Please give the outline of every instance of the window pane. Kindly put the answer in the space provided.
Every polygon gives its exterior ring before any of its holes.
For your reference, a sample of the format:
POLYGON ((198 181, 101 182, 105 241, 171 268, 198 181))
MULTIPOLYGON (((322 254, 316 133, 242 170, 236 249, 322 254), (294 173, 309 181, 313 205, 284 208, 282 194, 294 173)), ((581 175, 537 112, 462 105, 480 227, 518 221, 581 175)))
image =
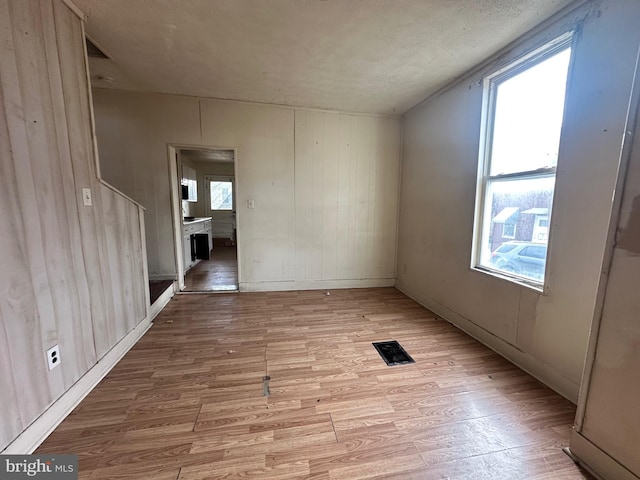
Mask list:
POLYGON ((480 257, 480 265, 496 270, 513 274, 533 280, 543 281, 545 269, 548 237, 548 222, 551 212, 555 175, 530 179, 521 179, 490 181, 488 185, 480 257), (514 234, 513 239, 505 238, 505 232, 514 234))
POLYGON ((524 257, 541 258, 546 258, 546 249, 542 246, 530 246, 525 248, 521 251, 519 255, 524 257))
POLYGON ((567 48, 530 68, 497 84, 496 88, 495 113, 491 153, 490 175, 496 175, 556 166, 563 115, 565 91, 571 49, 567 48))
POLYGON ((512 243, 504 243, 506 244, 502 244, 496 251, 502 253, 507 253, 514 249, 518 245, 516 245, 512 243))
POLYGON ((505 223, 503 227, 502 236, 506 238, 515 238, 516 224, 514 223, 505 223))
POLYGON ((233 210, 233 184, 229 181, 210 181, 211 210, 233 210))

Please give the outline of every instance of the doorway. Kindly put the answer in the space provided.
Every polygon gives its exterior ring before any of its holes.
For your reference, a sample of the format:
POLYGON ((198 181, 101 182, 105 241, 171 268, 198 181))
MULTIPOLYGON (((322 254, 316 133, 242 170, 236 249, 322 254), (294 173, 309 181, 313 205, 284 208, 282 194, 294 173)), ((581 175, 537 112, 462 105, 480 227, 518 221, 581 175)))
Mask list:
POLYGON ((170 156, 175 159, 174 186, 172 194, 173 202, 177 265, 179 289, 183 292, 221 292, 238 291, 239 281, 238 272, 236 202, 235 149, 194 146, 170 146, 170 156))

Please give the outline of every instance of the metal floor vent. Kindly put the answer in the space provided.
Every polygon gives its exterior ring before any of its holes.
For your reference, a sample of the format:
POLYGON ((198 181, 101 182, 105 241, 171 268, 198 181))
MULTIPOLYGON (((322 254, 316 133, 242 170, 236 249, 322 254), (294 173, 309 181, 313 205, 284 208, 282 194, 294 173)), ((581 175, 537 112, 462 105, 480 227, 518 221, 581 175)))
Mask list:
POLYGON ((372 343, 380 355, 384 360, 388 366, 416 363, 397 341, 388 341, 386 342, 376 342, 372 343))

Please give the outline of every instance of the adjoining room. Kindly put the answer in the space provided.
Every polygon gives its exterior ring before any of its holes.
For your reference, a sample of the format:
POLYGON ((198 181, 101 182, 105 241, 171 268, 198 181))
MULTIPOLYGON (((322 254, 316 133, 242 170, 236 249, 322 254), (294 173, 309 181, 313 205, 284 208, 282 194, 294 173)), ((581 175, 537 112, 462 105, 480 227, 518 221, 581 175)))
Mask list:
POLYGON ((231 149, 192 149, 182 148, 177 150, 180 175, 182 248, 184 271, 184 292, 213 291, 238 291, 237 243, 236 228, 236 197, 237 185, 235 179, 235 151, 231 149))

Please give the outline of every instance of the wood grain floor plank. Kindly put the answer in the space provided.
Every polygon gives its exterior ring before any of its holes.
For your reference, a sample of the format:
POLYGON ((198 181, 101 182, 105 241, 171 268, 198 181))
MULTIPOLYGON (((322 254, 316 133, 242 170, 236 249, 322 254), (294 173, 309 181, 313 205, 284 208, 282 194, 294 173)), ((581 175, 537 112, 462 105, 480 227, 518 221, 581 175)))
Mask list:
POLYGON ((333 468, 329 470, 329 475, 332 480, 341 480, 347 478, 354 480, 381 477, 383 478, 391 474, 397 474, 422 468, 423 464, 419 455, 411 455, 395 456, 388 458, 346 467, 333 468))
POLYGON ((154 326, 42 445, 40 452, 79 453, 82 479, 151 478, 193 480, 228 478, 382 479, 479 478, 589 478, 560 449, 568 444, 575 407, 493 352, 391 288, 334 291, 329 297, 318 291, 176 296, 157 317, 154 326), (397 339, 416 360, 415 364, 388 367, 370 343, 397 339), (263 383, 265 375, 269 375, 267 397, 263 383))
POLYGON ((201 261, 187 272, 184 279, 185 283, 185 291, 192 292, 236 289, 238 284, 238 268, 236 246, 215 246, 210 253, 210 259, 201 261))

